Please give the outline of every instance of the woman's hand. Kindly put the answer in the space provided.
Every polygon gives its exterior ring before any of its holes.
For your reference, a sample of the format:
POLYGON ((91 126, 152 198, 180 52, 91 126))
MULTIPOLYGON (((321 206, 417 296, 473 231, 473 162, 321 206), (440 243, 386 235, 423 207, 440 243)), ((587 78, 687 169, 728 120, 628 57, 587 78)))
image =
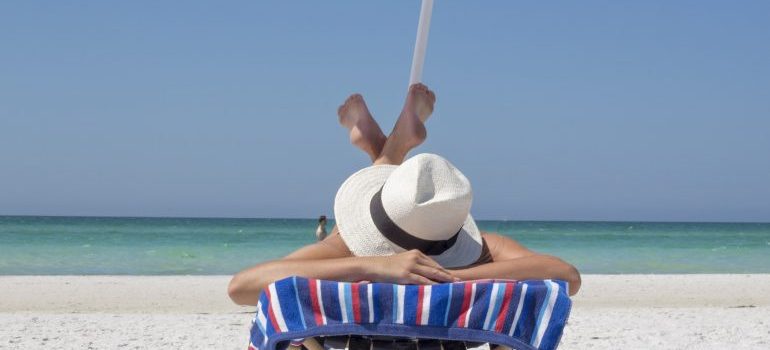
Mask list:
POLYGON ((451 273, 435 261, 418 250, 412 250, 389 256, 367 257, 367 267, 369 279, 374 282, 380 282, 402 284, 433 284, 437 282, 455 282, 460 280, 451 273))

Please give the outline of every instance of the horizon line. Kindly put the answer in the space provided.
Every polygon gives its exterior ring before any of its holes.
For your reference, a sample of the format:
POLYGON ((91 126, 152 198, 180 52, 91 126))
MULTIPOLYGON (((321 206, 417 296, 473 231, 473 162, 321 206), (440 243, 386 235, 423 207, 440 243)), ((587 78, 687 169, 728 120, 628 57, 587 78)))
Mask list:
MULTIPOLYGON (((16 215, 0 214, 0 218, 11 217, 37 217, 60 218, 111 218, 118 219, 122 218, 127 219, 216 219, 228 220, 304 220, 317 220, 317 218, 295 217, 239 217, 217 216, 142 216, 120 215, 50 215, 20 214, 16 215)), ((702 223, 725 224, 770 224, 770 222, 756 221, 687 221, 665 220, 658 221, 652 220, 600 220, 595 219, 591 220, 579 219, 503 219, 474 218, 475 221, 533 222, 584 222, 607 223, 668 223, 689 224, 702 223)), ((335 220, 333 217, 327 216, 327 219, 335 220)))

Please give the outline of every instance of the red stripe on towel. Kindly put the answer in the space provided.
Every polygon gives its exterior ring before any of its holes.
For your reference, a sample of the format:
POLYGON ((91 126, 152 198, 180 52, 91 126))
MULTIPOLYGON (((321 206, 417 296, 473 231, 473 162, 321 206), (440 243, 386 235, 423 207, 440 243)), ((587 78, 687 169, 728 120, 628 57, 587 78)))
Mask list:
POLYGON ((420 324, 422 317, 423 300, 424 292, 424 286, 420 285, 418 288, 417 304, 416 309, 416 320, 415 324, 420 324))
POLYGON ((270 291, 269 288, 265 288, 264 291, 267 297, 268 303, 268 314, 271 324, 273 328, 276 333, 280 333, 282 332, 280 327, 275 316, 274 311, 272 307, 272 303, 270 303, 271 297, 270 291))
POLYGON ((353 311, 354 319, 355 323, 361 323, 360 300, 359 295, 359 291, 360 283, 351 283, 351 294, 353 311))
POLYGON ((458 327, 464 327, 466 326, 465 322, 466 314, 470 305, 470 300, 472 296, 472 283, 465 283, 464 288, 463 296, 463 300, 459 316, 457 320, 458 327))
POLYGON ((316 325, 323 325, 323 320, 322 315, 320 309, 319 300, 319 296, 317 292, 317 286, 319 281, 315 279, 309 279, 309 290, 312 303, 312 308, 315 320, 316 325))
POLYGON ((502 307, 495 322, 495 332, 502 333, 504 326, 505 319, 513 299, 514 283, 506 283, 504 296, 502 302, 502 307))

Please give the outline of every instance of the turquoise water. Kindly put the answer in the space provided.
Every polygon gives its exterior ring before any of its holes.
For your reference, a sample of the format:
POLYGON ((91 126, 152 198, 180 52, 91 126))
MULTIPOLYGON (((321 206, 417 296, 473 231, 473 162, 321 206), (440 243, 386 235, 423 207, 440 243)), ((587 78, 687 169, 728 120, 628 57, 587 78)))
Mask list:
MULTIPOLYGON (((217 219, 195 218, 133 218, 0 216, 0 275, 125 274, 129 275, 230 274, 255 263, 280 257, 301 246, 313 242, 316 221, 311 219, 217 219)), ((523 221, 478 221, 481 230, 498 232, 515 239, 536 251, 559 256, 573 264, 584 273, 770 273, 770 224, 747 223, 551 222, 523 221)))

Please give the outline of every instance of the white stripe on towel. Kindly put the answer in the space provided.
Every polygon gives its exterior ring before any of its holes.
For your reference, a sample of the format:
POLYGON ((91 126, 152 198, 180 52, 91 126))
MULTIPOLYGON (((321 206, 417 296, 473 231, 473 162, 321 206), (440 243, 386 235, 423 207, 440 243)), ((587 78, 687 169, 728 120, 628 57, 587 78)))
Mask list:
POLYGON ((470 302, 469 307, 465 316, 465 328, 469 328, 469 322, 475 300, 476 294, 476 283, 472 283, 472 290, 470 302))
POLYGON ((550 285, 549 292, 549 297, 546 308, 543 313, 539 327, 536 332, 536 335, 532 345, 539 348, 543 336, 549 324, 550 319, 554 305, 558 296, 559 286, 558 284, 550 280, 545 281, 550 285))
POLYGON ((369 317, 369 321, 370 323, 374 323, 374 312, 373 291, 373 285, 371 284, 366 284, 367 292, 368 305, 369 317))
POLYGON ((405 323, 404 322, 404 306, 405 286, 403 285, 398 285, 396 286, 397 296, 397 308, 396 323, 401 324, 405 323))
POLYGON ((341 283, 339 284, 338 285, 338 300, 340 305, 342 322, 344 323, 348 323, 347 306, 345 295, 345 285, 341 283))
POLYGON ((494 283, 491 291, 489 305, 483 327, 484 330, 489 330, 490 325, 496 306, 498 290, 500 285, 498 283, 494 283))
POLYGON ((321 281, 317 280, 316 281, 316 288, 318 300, 318 302, 323 324, 326 325, 327 323, 327 319, 325 313, 323 302, 322 295, 321 281))
POLYGON ((428 323, 430 310, 431 290, 432 287, 429 285, 424 286, 423 295, 421 315, 421 319, 417 321, 422 325, 427 325, 428 323))
POLYGON ((276 291, 274 284, 270 284, 269 288, 271 295, 270 301, 273 312, 281 332, 285 332, 288 331, 288 328, 283 317, 280 305, 278 294, 276 291))
POLYGON ((519 301, 513 322, 508 335, 512 337, 517 326, 523 305, 524 300, 526 296, 528 286, 525 282, 522 286, 521 292, 519 297, 519 301))

